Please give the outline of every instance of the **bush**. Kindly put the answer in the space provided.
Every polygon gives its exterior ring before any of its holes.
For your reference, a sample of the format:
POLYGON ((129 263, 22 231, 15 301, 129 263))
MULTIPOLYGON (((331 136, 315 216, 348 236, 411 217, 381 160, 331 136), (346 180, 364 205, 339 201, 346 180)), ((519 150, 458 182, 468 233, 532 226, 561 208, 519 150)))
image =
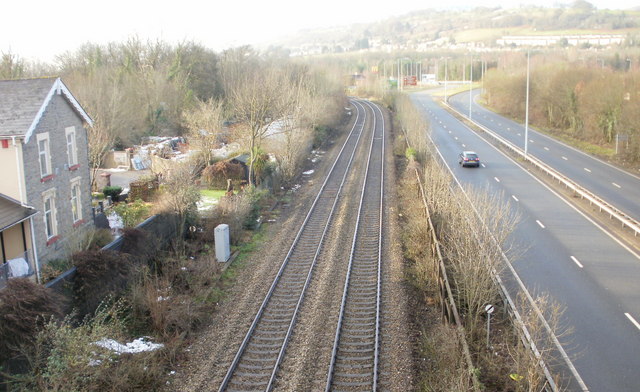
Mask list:
POLYGON ((6 289, 0 290, 0 363, 5 361, 19 353, 21 346, 34 344, 36 331, 43 326, 48 319, 61 316, 62 308, 62 297, 54 291, 43 286, 36 284, 25 278, 17 278, 8 280, 6 289))
POLYGON ((245 178, 245 170, 242 164, 236 163, 232 163, 228 161, 220 161, 208 166, 202 171, 201 177, 204 183, 209 187, 226 188, 227 184, 227 179, 231 179, 236 186, 245 178))
POLYGON ((152 237, 148 231, 132 228, 125 228, 122 235, 123 241, 120 251, 129 254, 135 258, 139 264, 148 264, 154 257, 160 247, 158 238, 152 237))
POLYGON ((121 218, 125 227, 134 227, 140 223, 145 219, 150 216, 150 212, 151 210, 150 206, 140 199, 136 199, 133 203, 120 203, 114 206, 114 210, 121 218))
POLYGON ((405 157, 410 160, 413 161, 417 159, 417 152, 414 148, 408 147, 405 151, 405 157))
POLYGON ((100 307, 93 318, 86 318, 77 328, 69 317, 60 323, 52 321, 46 324, 43 330, 37 334, 35 346, 29 355, 32 372, 16 378, 12 385, 14 390, 79 391, 118 391, 159 390, 163 383, 165 362, 163 349, 135 354, 118 355, 112 351, 98 346, 94 343, 106 338, 121 342, 127 337, 123 320, 126 311, 121 301, 100 307))
POLYGON ((314 130, 312 147, 315 149, 319 148, 328 138, 331 132, 330 128, 329 128, 325 126, 317 126, 314 130))
POLYGON ((104 299, 111 295, 116 296, 126 288, 129 276, 132 270, 133 259, 128 255, 112 251, 84 251, 73 255, 72 258, 77 270, 73 286, 75 304, 79 311, 81 316, 93 313, 104 299))
POLYGON ((105 197, 105 198, 110 196, 112 201, 117 201, 119 196, 122 191, 122 187, 118 186, 107 186, 103 189, 103 193, 105 197))
POLYGON ((67 271, 73 267, 73 262, 69 259, 53 259, 44 264, 41 268, 41 278, 43 282, 47 282, 53 280, 61 274, 67 271))

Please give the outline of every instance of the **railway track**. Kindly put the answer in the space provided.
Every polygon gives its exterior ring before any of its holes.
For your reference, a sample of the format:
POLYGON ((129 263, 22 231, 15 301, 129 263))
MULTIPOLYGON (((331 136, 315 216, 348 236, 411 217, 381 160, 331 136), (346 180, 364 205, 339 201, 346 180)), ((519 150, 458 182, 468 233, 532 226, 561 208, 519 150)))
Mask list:
POLYGON ((358 216, 344 288, 338 324, 336 331, 331 361, 327 378, 326 391, 344 390, 349 391, 377 391, 378 374, 381 292, 381 268, 384 170, 384 120, 378 107, 366 102, 374 114, 374 133, 371 143, 365 178, 361 195, 358 216))
MULTIPOLYGON (((221 383, 218 391, 268 391, 272 389, 306 293, 313 276, 314 267, 317 263, 323 242, 331 228, 331 223, 336 211, 341 192, 352 166, 357 151, 363 140, 370 140, 367 177, 376 175, 382 169, 371 169, 372 162, 382 159, 383 153, 371 154, 374 149, 382 148, 384 130, 375 125, 377 121, 368 119, 370 110, 376 118, 375 106, 368 103, 353 100, 353 105, 356 109, 356 120, 327 177, 315 199, 278 272, 221 383), (370 128, 364 125, 374 122, 373 137, 370 128)), ((371 240, 354 240, 350 268, 352 272, 366 269, 357 260, 369 249, 371 240)), ((373 294, 359 274, 355 274, 350 280, 356 289, 344 291, 350 295, 374 296, 374 301, 379 309, 379 294, 373 294)), ((370 193, 376 193, 381 207, 381 189, 380 184, 375 192, 363 190, 360 206, 361 212, 367 211, 366 204, 372 199, 370 193)), ((345 351, 337 350, 335 372, 338 381, 342 374, 341 365, 349 366, 349 358, 340 353, 345 351)), ((374 220, 369 213, 358 220, 363 228, 376 220, 379 233, 381 213, 374 220)), ((336 333, 336 341, 347 342, 351 333, 336 333)), ((343 300, 343 305, 353 306, 363 300, 353 299, 343 300)), ((380 246, 378 237, 375 253, 379 264, 380 246)), ((338 325, 351 330, 353 325, 350 321, 338 325)), ((375 337, 375 360, 377 363, 377 331, 375 337)), ((345 307, 345 314, 350 315, 354 312, 345 307)), ((377 365, 365 365, 370 368, 377 368, 377 365)), ((360 366, 352 362, 350 366, 360 366)))

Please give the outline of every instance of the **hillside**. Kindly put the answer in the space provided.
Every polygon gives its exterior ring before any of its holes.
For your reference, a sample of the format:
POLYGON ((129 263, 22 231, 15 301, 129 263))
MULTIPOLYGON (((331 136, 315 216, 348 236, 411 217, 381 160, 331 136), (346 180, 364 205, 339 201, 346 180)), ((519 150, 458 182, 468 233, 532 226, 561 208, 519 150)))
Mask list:
MULTIPOLYGON (((578 0, 572 7, 562 8, 525 7, 514 9, 490 8, 477 8, 465 11, 422 10, 372 23, 302 31, 298 33, 274 42, 273 45, 286 48, 294 55, 326 53, 335 53, 368 49, 384 51, 403 50, 425 50, 436 47, 454 47, 458 46, 491 47, 496 45, 496 40, 504 36, 515 35, 615 34, 630 38, 640 35, 640 10, 598 10, 586 2, 578 0)), ((636 40, 626 40, 630 42, 639 42, 636 40)))

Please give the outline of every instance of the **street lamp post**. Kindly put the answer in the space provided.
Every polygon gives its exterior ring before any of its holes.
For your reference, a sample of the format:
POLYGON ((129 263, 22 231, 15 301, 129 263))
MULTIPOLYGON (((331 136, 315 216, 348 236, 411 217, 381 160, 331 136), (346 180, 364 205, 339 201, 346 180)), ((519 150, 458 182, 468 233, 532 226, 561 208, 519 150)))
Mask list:
POLYGON ((528 150, 528 128, 529 106, 529 95, 530 73, 530 53, 528 50, 527 55, 527 68, 526 91, 526 98, 525 121, 525 134, 524 153, 526 159, 528 150))
POLYGON ((472 94, 473 74, 473 57, 471 57, 470 62, 470 70, 469 89, 469 115, 468 117, 470 121, 472 117, 472 94))
POLYGON ((444 99, 445 105, 447 102, 447 85, 448 73, 447 62, 447 58, 445 58, 445 86, 444 99))

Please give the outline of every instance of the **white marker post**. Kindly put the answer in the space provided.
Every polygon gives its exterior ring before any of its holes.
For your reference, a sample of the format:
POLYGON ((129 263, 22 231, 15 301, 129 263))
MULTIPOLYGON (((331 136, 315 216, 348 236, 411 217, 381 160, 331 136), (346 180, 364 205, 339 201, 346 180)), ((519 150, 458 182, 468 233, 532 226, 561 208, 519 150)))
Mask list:
POLYGON ((489 304, 485 306, 485 310, 487 314, 487 348, 489 348, 490 325, 491 314, 493 313, 495 309, 493 305, 489 304))

